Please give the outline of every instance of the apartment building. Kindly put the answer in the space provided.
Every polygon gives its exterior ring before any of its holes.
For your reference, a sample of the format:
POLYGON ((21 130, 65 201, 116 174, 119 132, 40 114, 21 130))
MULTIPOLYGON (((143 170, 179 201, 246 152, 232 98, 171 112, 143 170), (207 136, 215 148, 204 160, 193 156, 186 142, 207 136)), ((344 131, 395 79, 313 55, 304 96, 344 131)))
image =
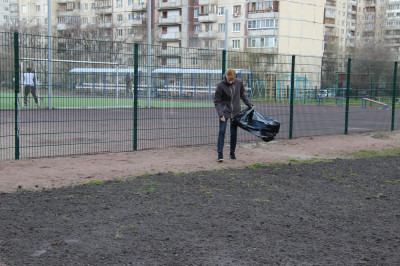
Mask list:
POLYGON ((393 53, 394 58, 398 58, 400 46, 400 1, 386 0, 348 0, 344 1, 326 0, 325 5, 325 19, 324 17, 325 29, 324 40, 326 44, 336 45, 339 51, 333 52, 326 49, 325 56, 346 57, 355 53, 357 47, 362 47, 362 45, 372 43, 386 47, 393 53))
POLYGON ((10 27, 9 26, 10 14, 10 6, 9 1, 11 0, 0 0, 0 26, 6 28, 10 27))

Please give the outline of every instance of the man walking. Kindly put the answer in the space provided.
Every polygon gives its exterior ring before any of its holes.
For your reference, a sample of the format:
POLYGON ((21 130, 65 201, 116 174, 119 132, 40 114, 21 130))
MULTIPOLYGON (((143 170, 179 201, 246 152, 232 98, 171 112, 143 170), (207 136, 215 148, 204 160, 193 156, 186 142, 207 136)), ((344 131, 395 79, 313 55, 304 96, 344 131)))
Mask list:
POLYGON ((218 162, 223 162, 223 151, 226 128, 227 124, 227 120, 230 119, 230 153, 229 157, 232 161, 236 159, 235 154, 236 145, 237 141, 237 125, 232 125, 232 118, 241 111, 240 98, 249 107, 253 107, 253 106, 245 94, 245 91, 242 80, 236 78, 236 73, 234 69, 228 69, 225 73, 222 81, 218 83, 216 89, 214 98, 214 102, 219 118, 219 125, 218 146, 217 150, 218 152, 218 162))
POLYGON ((38 105, 38 98, 36 94, 36 90, 34 73, 32 73, 31 68, 28 67, 26 73, 24 73, 24 84, 23 82, 24 88, 24 106, 27 106, 27 98, 29 94, 30 92, 34 98, 37 107, 38 105))

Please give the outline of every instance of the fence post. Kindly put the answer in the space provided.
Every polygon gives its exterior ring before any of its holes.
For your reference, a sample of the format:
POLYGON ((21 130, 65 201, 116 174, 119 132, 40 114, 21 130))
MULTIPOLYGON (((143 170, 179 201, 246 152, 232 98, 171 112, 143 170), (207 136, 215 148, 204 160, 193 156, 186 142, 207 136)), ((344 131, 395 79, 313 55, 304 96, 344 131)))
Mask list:
POLYGON ((391 131, 394 131, 395 115, 395 103, 396 99, 397 81, 397 77, 398 63, 396 60, 394 67, 394 79, 393 84, 392 101, 392 116, 391 127, 391 131))
POLYGON ((289 139, 292 139, 293 125, 293 111, 294 93, 294 87, 295 69, 295 55, 292 55, 292 61, 291 76, 291 80, 290 99, 290 122, 289 135, 289 139))
POLYGON ((222 71, 221 80, 223 80, 223 75, 225 74, 227 66, 226 65, 226 52, 225 48, 222 52, 222 71))
POLYGON ((18 160, 20 157, 20 153, 19 132, 19 91, 20 93, 19 86, 19 37, 18 32, 14 32, 14 72, 15 70, 14 77, 14 81, 15 103, 15 160, 18 160))
POLYGON ((133 141, 133 150, 136 151, 137 149, 137 121, 138 101, 138 49, 139 45, 140 44, 136 43, 134 45, 134 123, 133 134, 134 132, 133 141))
POLYGON ((351 70, 350 72, 351 66, 351 58, 348 58, 347 73, 347 82, 346 87, 347 85, 346 92, 346 103, 345 120, 345 130, 344 134, 347 135, 348 133, 348 126, 349 108, 349 103, 350 85, 350 78, 351 70))

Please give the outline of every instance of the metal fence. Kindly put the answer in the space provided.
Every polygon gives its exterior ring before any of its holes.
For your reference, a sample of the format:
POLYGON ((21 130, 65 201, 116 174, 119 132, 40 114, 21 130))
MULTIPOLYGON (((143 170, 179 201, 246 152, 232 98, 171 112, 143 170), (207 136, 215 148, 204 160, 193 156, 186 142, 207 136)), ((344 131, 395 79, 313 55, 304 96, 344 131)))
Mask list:
MULTIPOLYGON (((399 129, 399 120, 395 115, 395 108, 398 104, 397 79, 397 62, 361 60, 253 53, 242 53, 230 51, 160 46, 153 45, 41 36, 13 33, 0 33, 0 160, 78 155, 216 144, 218 132, 218 119, 213 102, 215 88, 227 67, 236 69, 237 77, 243 80, 246 93, 259 112, 282 123, 277 139, 383 131, 399 129), (38 107, 31 93, 24 98, 24 75, 29 67, 35 73, 38 107)), ((256 137, 242 131, 238 138, 239 142, 258 141, 256 137)))

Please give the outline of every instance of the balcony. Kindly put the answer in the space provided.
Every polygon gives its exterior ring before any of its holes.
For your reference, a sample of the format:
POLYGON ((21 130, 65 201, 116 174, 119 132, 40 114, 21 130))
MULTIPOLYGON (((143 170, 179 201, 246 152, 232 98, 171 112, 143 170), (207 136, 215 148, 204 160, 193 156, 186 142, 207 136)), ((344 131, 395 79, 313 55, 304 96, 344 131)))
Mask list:
POLYGON ((325 19, 325 21, 324 25, 327 27, 336 27, 335 19, 325 19))
POLYGON ((181 8, 182 6, 182 0, 176 0, 172 2, 167 2, 159 1, 159 7, 158 5, 157 9, 174 9, 181 8))
POLYGON ((57 23, 57 30, 66 30, 67 29, 67 25, 64 23, 57 23))
POLYGON ((278 12, 268 12, 264 13, 258 12, 260 13, 254 12, 249 12, 248 15, 248 19, 258 19, 267 18, 265 19, 272 18, 278 18, 278 12))
POLYGON ((275 29, 267 29, 263 30, 248 30, 247 36, 248 35, 250 37, 261 37, 268 36, 277 35, 277 30, 275 29))
POLYGON ((142 19, 134 19, 131 21, 129 22, 131 22, 133 26, 146 25, 146 19, 144 18, 142 19))
POLYGON ((199 6, 202 5, 208 5, 216 3, 216 1, 214 0, 199 0, 199 6))
POLYGON ((217 31, 215 30, 211 30, 209 31, 199 32, 198 34, 198 38, 209 39, 215 39, 217 36, 217 31))
POLYGON ((325 13, 325 18, 331 18, 335 19, 336 15, 335 14, 325 13))
POLYGON ((326 1, 326 6, 329 6, 331 8, 332 7, 336 7, 336 2, 332 1, 328 1, 330 0, 326 1))
POLYGON ((74 9, 76 10, 66 11, 58 11, 57 14, 58 17, 76 16, 80 16, 81 12, 80 13, 80 9, 74 9))
POLYGON ((216 22, 217 20, 218 15, 216 14, 214 14, 200 15, 200 13, 198 18, 199 22, 207 23, 208 22, 216 22))
POLYGON ((102 23, 98 23, 98 27, 105 28, 111 28, 112 24, 111 22, 106 22, 104 23, 103 21, 102 23))
POLYGON ((369 1, 367 0, 365 3, 365 7, 375 7, 376 5, 376 1, 369 1))
POLYGON ((112 7, 105 7, 103 8, 96 8, 95 13, 96 15, 107 14, 112 14, 112 7))
POLYGON ((133 5, 132 6, 132 10, 135 11, 140 11, 145 10, 147 9, 147 5, 145 4, 135 4, 133 5))
POLYGON ((181 38, 181 33, 179 32, 175 32, 173 33, 160 33, 159 35, 159 39, 162 40, 176 40, 181 38))
POLYGON ((198 49, 198 52, 200 56, 207 57, 212 57, 216 56, 218 51, 216 50, 200 49, 198 49))
POLYGON ((168 18, 159 17, 159 21, 158 24, 161 25, 168 25, 181 24, 182 22, 182 16, 177 16, 168 18))
POLYGON ((325 34, 325 36, 336 36, 336 32, 332 31, 326 31, 325 34))
POLYGON ((278 48, 276 47, 266 47, 264 48, 247 48, 248 53, 253 51, 253 49, 257 52, 256 53, 273 54, 277 54, 278 52, 278 48))
POLYGON ((168 49, 164 50, 162 50, 158 51, 157 56, 168 57, 181 57, 182 55, 182 51, 181 53, 182 48, 173 48, 169 47, 168 49))

